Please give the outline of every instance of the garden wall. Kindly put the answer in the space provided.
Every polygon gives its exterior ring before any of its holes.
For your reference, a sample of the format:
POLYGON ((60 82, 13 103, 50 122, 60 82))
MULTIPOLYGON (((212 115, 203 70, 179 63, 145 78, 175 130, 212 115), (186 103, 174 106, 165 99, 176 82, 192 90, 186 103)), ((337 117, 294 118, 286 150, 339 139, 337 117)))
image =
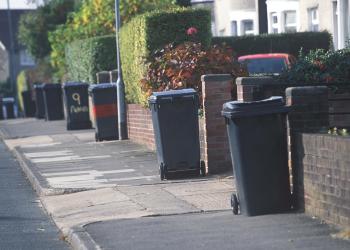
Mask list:
MULTIPOLYGON (((315 85, 284 83, 270 77, 243 77, 241 78, 237 78, 236 82, 237 86, 237 99, 244 101, 251 101, 264 99, 275 95, 280 96, 285 96, 285 90, 289 87, 314 86, 315 85)), ((328 100, 329 102, 329 125, 332 127, 350 127, 350 83, 349 86, 344 84, 340 85, 336 84, 328 84, 329 88, 328 100)))
POLYGON ((346 227, 350 227, 350 143, 350 137, 335 136, 324 134, 300 134, 295 137, 296 148, 295 159, 295 167, 298 167, 303 177, 302 181, 303 185, 302 189, 303 193, 304 205, 305 212, 311 215, 317 216, 328 222, 346 227))

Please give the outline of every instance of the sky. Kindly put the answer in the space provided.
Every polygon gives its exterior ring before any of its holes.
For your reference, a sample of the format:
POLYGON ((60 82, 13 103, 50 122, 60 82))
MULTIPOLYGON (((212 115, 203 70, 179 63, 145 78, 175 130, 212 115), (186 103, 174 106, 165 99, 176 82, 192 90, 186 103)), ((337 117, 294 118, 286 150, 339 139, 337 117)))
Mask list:
MULTIPOLYGON (((0 0, 0 9, 7 9, 8 7, 7 2, 9 1, 11 10, 12 9, 34 9, 38 6, 37 5, 36 3, 27 3, 31 1, 29 0, 0 0)), ((40 0, 36 2, 40 2, 43 0, 40 0)))

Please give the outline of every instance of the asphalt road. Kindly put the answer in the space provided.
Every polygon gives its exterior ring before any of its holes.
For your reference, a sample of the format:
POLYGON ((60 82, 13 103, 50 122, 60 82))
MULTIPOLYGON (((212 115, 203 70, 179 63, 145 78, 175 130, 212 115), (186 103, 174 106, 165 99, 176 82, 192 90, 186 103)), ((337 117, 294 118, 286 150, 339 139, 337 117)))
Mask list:
POLYGON ((231 212, 218 212, 214 213, 178 215, 170 216, 146 217, 137 219, 119 220, 104 222, 94 223, 84 227, 102 249, 145 250, 153 250, 164 249, 169 250, 188 249, 213 250, 211 249, 230 250, 264 250, 279 249, 298 250, 302 249, 307 250, 328 250, 333 249, 342 250, 346 250, 350 249, 350 241, 335 239, 331 237, 333 230, 316 219, 313 219, 302 214, 282 214, 251 217, 246 217, 239 215, 233 216, 231 212))
POLYGON ((11 154, 0 140, 0 250, 29 250, 33 249, 37 250, 41 250, 71 249, 65 242, 60 240, 58 230, 53 223, 48 217, 40 206, 40 203, 30 185, 23 175, 19 165, 13 158, 11 154))

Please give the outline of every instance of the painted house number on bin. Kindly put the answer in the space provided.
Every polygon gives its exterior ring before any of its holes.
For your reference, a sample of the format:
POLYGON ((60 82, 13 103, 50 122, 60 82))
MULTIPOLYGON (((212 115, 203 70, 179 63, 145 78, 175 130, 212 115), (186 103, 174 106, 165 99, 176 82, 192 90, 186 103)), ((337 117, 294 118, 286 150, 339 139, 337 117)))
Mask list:
POLYGON ((70 110, 71 113, 75 113, 88 112, 89 110, 87 106, 80 106, 81 105, 81 101, 80 94, 78 93, 73 93, 72 96, 72 98, 79 106, 77 106, 71 105, 70 110))

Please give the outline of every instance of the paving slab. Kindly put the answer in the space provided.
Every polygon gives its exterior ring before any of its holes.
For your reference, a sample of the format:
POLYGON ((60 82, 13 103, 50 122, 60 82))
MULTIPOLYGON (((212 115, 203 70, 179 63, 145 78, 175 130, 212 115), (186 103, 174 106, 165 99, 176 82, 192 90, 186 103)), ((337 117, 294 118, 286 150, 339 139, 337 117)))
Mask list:
POLYGON ((86 231, 94 240, 98 247, 102 249, 146 250, 157 249, 177 250, 178 249, 193 249, 210 250, 215 249, 226 250, 254 250, 279 249, 298 250, 302 249, 309 250, 328 250, 333 249, 342 250, 346 250, 350 249, 350 241, 335 239, 331 236, 336 230, 323 223, 317 219, 312 219, 302 214, 280 214, 251 217, 239 216, 234 216, 229 212, 218 212, 216 213, 208 213, 185 215, 154 217, 149 217, 136 219, 116 220, 112 221, 95 223, 85 226, 86 231))

